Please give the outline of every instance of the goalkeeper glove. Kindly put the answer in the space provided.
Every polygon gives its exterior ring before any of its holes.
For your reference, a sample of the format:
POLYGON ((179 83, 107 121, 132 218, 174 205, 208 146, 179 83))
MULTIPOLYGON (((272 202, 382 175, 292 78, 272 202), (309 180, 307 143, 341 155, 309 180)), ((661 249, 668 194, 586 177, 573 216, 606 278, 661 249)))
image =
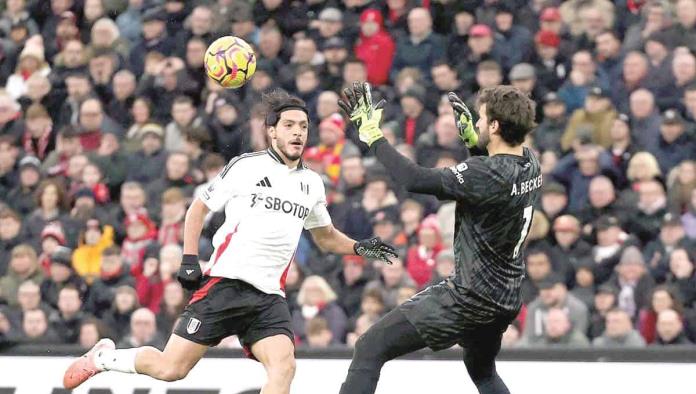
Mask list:
POLYGON ((358 241, 354 245, 354 250, 356 254, 366 258, 379 259, 391 264, 390 258, 397 258, 398 256, 394 248, 390 245, 385 243, 378 237, 374 237, 369 239, 358 241))
POLYGON ((344 112, 348 115, 358 130, 360 140, 371 146, 374 142, 383 137, 383 134, 379 127, 385 101, 381 100, 377 105, 373 105, 370 85, 366 82, 361 83, 354 82, 352 89, 348 88, 344 89, 345 100, 339 100, 339 105, 344 112))
POLYGON ((198 256, 187 254, 183 256, 181 265, 177 274, 177 279, 185 290, 196 290, 199 288, 202 278, 202 273, 198 256))
POLYGON ((463 140, 468 149, 477 146, 478 140, 478 133, 476 132, 471 113, 465 103, 453 92, 449 92, 448 98, 454 111, 455 119, 460 138, 463 140))

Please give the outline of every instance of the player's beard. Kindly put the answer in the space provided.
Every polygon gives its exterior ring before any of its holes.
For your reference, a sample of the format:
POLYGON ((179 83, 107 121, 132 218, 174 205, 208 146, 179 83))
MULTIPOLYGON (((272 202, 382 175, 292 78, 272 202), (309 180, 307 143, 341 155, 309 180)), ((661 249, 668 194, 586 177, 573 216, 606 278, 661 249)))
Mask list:
POLYGON ((479 133, 478 137, 477 146, 479 149, 483 150, 487 149, 487 147, 490 141, 490 134, 488 129, 488 125, 483 129, 479 129, 479 133))
POLYGON ((290 140, 283 143, 284 144, 279 144, 279 149, 282 153, 288 160, 293 161, 297 160, 301 158, 304 151, 305 145, 306 144, 299 140, 290 140), (296 151, 295 145, 293 145, 293 142, 299 142, 302 144, 298 154, 296 151))

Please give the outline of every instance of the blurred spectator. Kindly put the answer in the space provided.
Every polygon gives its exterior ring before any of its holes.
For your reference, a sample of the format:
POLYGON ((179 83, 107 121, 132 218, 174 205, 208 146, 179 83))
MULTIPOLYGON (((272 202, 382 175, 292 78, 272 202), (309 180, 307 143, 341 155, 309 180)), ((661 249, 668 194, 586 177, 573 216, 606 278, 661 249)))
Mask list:
POLYGON ((423 288, 431 280, 434 270, 437 256, 443 248, 441 239, 439 226, 434 216, 429 216, 422 221, 418 229, 418 243, 410 247, 407 253, 406 262, 407 270, 408 274, 414 281, 419 288, 423 288))
POLYGON ((134 138, 138 140, 140 148, 129 156, 132 160, 129 161, 128 179, 145 184, 152 182, 160 176, 164 170, 167 154, 163 148, 164 130, 160 125, 152 123, 144 124, 138 131, 138 135, 134 138))
POLYGON ((415 146, 416 142, 435 121, 434 115, 426 109, 424 105, 426 100, 424 88, 418 85, 414 85, 403 94, 400 100, 402 111, 399 117, 399 125, 398 129, 402 134, 397 136, 408 145, 415 146))
POLYGON ((337 296, 337 302, 342 308, 348 318, 353 318, 357 316, 360 310, 361 299, 366 285, 368 281, 367 275, 365 275, 365 259, 360 256, 353 256, 347 255, 342 257, 343 265, 343 269, 338 274, 332 285, 336 292, 337 296))
POLYGON ((659 234, 657 238, 649 242, 643 250, 643 254, 649 265, 650 274, 659 282, 663 282, 668 275, 670 270, 670 257, 673 251, 680 247, 690 248, 691 244, 688 238, 686 238, 684 229, 678 216, 671 213, 666 213, 662 220, 659 234))
POLYGON ((329 328, 327 320, 321 317, 315 317, 307 321, 306 325, 307 345, 311 348, 327 348, 335 342, 331 331, 329 328))
POLYGON ((560 308, 554 307, 549 309, 543 320, 544 320, 545 331, 542 336, 523 336, 518 345, 520 347, 535 347, 539 346, 562 347, 589 347, 589 342, 583 331, 579 329, 573 324, 564 310, 560 308))
POLYGON ((128 285, 123 285, 116 288, 113 303, 109 310, 105 311, 102 320, 110 329, 112 334, 115 336, 115 340, 119 340, 123 338, 127 335, 131 322, 132 313, 141 306, 138 302, 138 298, 135 289, 128 285))
POLYGON ((571 293, 583 302, 588 308, 592 308, 594 301, 595 287, 595 279, 593 270, 594 266, 594 262, 588 257, 587 257, 575 262, 574 267, 574 277, 571 278, 574 284, 571 293))
POLYGON ((160 212, 161 196, 168 188, 180 188, 182 192, 187 198, 192 196, 194 188, 193 179, 189 174, 191 169, 191 165, 189 157, 184 152, 173 152, 168 155, 166 162, 164 174, 149 183, 147 191, 148 195, 148 209, 154 212, 160 212))
POLYGON ((613 183, 609 177, 603 175, 599 175, 592 178, 589 184, 588 195, 589 204, 579 211, 578 217, 583 224, 591 223, 597 220, 600 216, 607 215, 617 217, 620 223, 626 222, 627 218, 627 207, 623 207, 617 199, 615 187, 613 183))
MULTIPOLYGON (((212 118, 208 124, 208 128, 213 144, 216 148, 215 150, 222 154, 226 161, 234 157, 242 153, 246 147, 247 141, 244 141, 250 137, 244 131, 239 129, 244 117, 237 110, 239 103, 228 96, 223 96, 216 99, 214 103, 214 109, 212 118)), ((259 75, 255 75, 254 80, 259 75)))
POLYGON ((119 342, 119 347, 129 347, 152 346, 159 349, 163 349, 165 344, 164 339, 157 331, 155 316, 153 312, 146 308, 141 308, 134 311, 131 317, 129 334, 119 342))
POLYGON ((552 267, 550 258, 546 251, 542 249, 529 249, 526 254, 525 263, 526 274, 523 280, 521 292, 523 304, 527 305, 533 302, 539 294, 539 286, 541 282, 545 280, 548 276, 552 274, 552 267))
POLYGON ((25 154, 35 156, 40 160, 43 160, 49 155, 47 154, 55 149, 55 136, 53 128, 53 123, 46 109, 40 104, 32 104, 26 111, 25 119, 26 129, 22 137, 23 147, 25 154))
POLYGON ((683 160, 678 166, 675 171, 674 177, 668 189, 669 210, 677 214, 686 213, 688 209, 691 198, 692 191, 696 188, 696 160, 683 160))
POLYGON ((425 75, 429 75, 429 71, 435 61, 445 56, 445 43, 443 38, 439 34, 432 32, 432 17, 426 8, 414 8, 408 12, 408 24, 409 36, 401 38, 397 42, 395 55, 393 61, 391 73, 391 79, 394 80, 399 71, 406 67, 414 67, 418 69, 425 75))
MULTIPOLYGON (((169 281, 164 285, 164 289, 162 297, 162 301, 159 307, 159 312, 157 315, 157 326, 160 333, 163 337, 169 336, 176 322, 186 305, 187 301, 185 298, 184 291, 181 286, 177 281, 169 281)), ((286 295, 288 287, 288 282, 286 282, 286 295)))
POLYGON ((622 70, 622 79, 615 83, 613 87, 613 93, 612 98, 619 111, 627 111, 629 107, 629 96, 638 89, 644 89, 653 90, 652 81, 648 80, 649 63, 646 55, 641 52, 633 51, 626 54, 623 61, 622 70))
POLYGON ((58 298, 58 309, 49 318, 49 323, 51 327, 60 337, 62 342, 72 344, 77 343, 79 337, 81 324, 86 317, 85 313, 81 311, 82 303, 80 291, 70 285, 64 287, 59 291, 58 298))
POLYGON ((186 202, 182 193, 179 188, 169 188, 162 195, 162 202, 161 223, 158 232, 158 241, 160 245, 179 244, 183 244, 183 239, 184 217, 186 213, 186 202))
POLYGON ((552 220, 565 213, 568 202, 568 197, 566 193, 566 188, 561 184, 557 182, 545 182, 542 187, 541 204, 541 209, 550 220, 552 220))
POLYGON ((348 333, 347 336, 346 345, 352 348, 355 347, 355 344, 360 337, 373 325, 378 321, 378 316, 367 314, 362 314, 357 318, 354 331, 348 333))
POLYGON ((554 237, 556 244, 552 250, 554 257, 554 271, 559 273, 568 281, 573 275, 573 271, 582 260, 591 256, 591 246, 581 238, 581 232, 580 223, 577 218, 571 215, 564 215, 557 217, 553 224, 554 237))
POLYGON ((89 317, 83 320, 79 328, 79 335, 77 343, 82 349, 89 349, 95 345, 98 341, 106 336, 106 329, 103 323, 99 320, 92 317, 89 317))
POLYGON ((618 307, 626 311, 634 320, 638 315, 639 310, 648 303, 648 295, 654 285, 654 281, 647 272, 644 259, 639 249, 634 246, 629 246, 623 250, 619 263, 616 268, 616 272, 610 281, 611 284, 619 289, 618 300, 618 307))
POLYGON ((566 128, 568 119, 566 115, 566 109, 565 104, 555 92, 549 92, 543 96, 542 101, 543 106, 541 107, 544 118, 535 131, 535 144, 543 151, 550 150, 560 155, 561 149, 561 138, 566 128))
POLYGON ((41 309, 34 309, 26 312, 23 317, 22 326, 23 336, 20 340, 24 343, 31 344, 56 344, 61 342, 61 341, 55 331, 49 327, 46 313, 41 309))
POLYGON ((415 283, 406 270, 403 261, 399 259, 392 259, 390 264, 384 264, 381 268, 381 274, 379 278, 367 284, 367 289, 379 289, 382 293, 386 309, 390 310, 397 306, 398 291, 402 287, 417 287, 415 283))
POLYGON ((0 135, 8 135, 16 139, 21 135, 24 129, 22 114, 20 111, 21 107, 7 92, 0 93, 0 135))
POLYGON ((382 85, 388 82, 396 45, 389 32, 384 30, 384 23, 382 15, 378 10, 371 9, 367 9, 360 14, 360 37, 354 49, 357 57, 367 65, 367 81, 376 86, 382 85))
POLYGON ((645 346, 645 342, 638 332, 633 328, 630 316, 622 309, 615 308, 609 311, 606 316, 606 329, 602 336, 594 338, 592 342, 593 346, 598 347, 641 347, 645 346))
POLYGON ((686 133, 686 125, 681 115, 675 109, 669 109, 663 113, 660 129, 660 136, 656 144, 648 147, 648 149, 656 158, 660 164, 663 173, 667 174, 682 161, 696 158, 696 143, 691 136, 686 133))
POLYGON ((635 234, 644 245, 659 234, 661 222, 667 212, 667 204, 666 195, 663 184, 656 180, 645 180, 637 184, 638 197, 637 210, 630 218, 626 228, 631 228, 631 233, 635 234))
POLYGON ((122 243, 121 254, 123 261, 129 268, 132 275, 139 276, 143 270, 143 261, 146 248, 157 240, 157 228, 155 224, 148 215, 147 210, 143 210, 129 214, 125 219, 124 226, 126 230, 126 237, 122 243))
POLYGON ((39 285, 42 281, 44 277, 41 267, 39 266, 36 253, 32 247, 26 244, 21 244, 14 247, 11 252, 9 266, 6 275, 0 278, 0 298, 4 299, 9 306, 14 306, 18 305, 17 298, 17 294, 20 284, 25 281, 29 280, 39 285))
POLYGON ((307 4, 286 0, 262 0, 254 4, 253 10, 254 20, 256 25, 261 26, 267 24, 278 26, 285 36, 290 36, 299 31, 306 29, 308 24, 307 9, 307 4))
POLYGON ((696 300, 696 276, 694 270, 694 259, 693 255, 689 253, 689 249, 682 247, 678 247, 670 253, 669 261, 670 271, 667 282, 671 285, 675 287, 679 294, 679 297, 685 305, 692 305, 696 300))
POLYGON ((174 101, 172 105, 171 114, 173 120, 167 126, 165 132, 165 149, 170 152, 180 151, 183 147, 184 141, 184 130, 189 127, 194 127, 202 125, 202 118, 198 117, 193 102, 189 97, 183 96, 179 96, 174 101))
POLYGON ((445 156, 452 157, 456 163, 464 161, 467 155, 461 140, 458 135, 457 127, 455 123, 454 117, 448 114, 437 118, 433 126, 433 130, 420 135, 416 144, 417 158, 417 162, 423 166, 432 168, 441 157, 445 156))
POLYGON ((42 300, 40 285, 30 280, 26 280, 20 284, 17 293, 17 306, 11 307, 7 310, 8 317, 13 325, 19 327, 21 324, 25 312, 36 309, 42 309, 48 317, 54 310, 52 307, 42 300))
POLYGON ((19 161, 19 184, 8 193, 6 197, 6 202, 15 209, 22 215, 29 215, 36 207, 35 195, 41 178, 40 160, 33 156, 26 156, 19 161))
POLYGON ((588 332, 590 340, 591 339, 601 336, 605 330, 606 316, 608 312, 617 306, 618 289, 609 284, 605 283, 597 287, 594 297, 591 309, 590 323, 588 332))
POLYGON ((384 314, 385 310, 384 295, 382 290, 378 286, 366 287, 365 291, 363 292, 361 304, 360 311, 362 315, 368 315, 375 318, 379 318, 384 314))
POLYGON ((687 206, 686 212, 682 215, 681 219, 687 236, 692 240, 696 240, 696 187, 691 192, 690 200, 687 206))
POLYGON ((11 258, 12 249, 23 242, 22 229, 22 223, 21 218, 18 213, 9 208, 5 207, 0 209, 0 275, 6 275, 11 258))
POLYGON ((88 284, 92 284, 94 280, 99 276, 101 268, 101 262, 102 252, 107 248, 113 245, 114 239, 114 229, 110 225, 102 224, 98 218, 92 218, 86 221, 85 229, 80 234, 78 243, 78 247, 74 252, 72 258, 72 264, 76 271, 88 284))
POLYGON ((166 28, 167 15, 164 10, 155 8, 147 11, 142 15, 142 30, 137 30, 142 32, 142 37, 140 42, 131 48, 129 59, 130 70, 137 75, 142 75, 145 68, 145 58, 147 53, 154 51, 167 56, 173 52, 175 44, 175 40, 168 35, 166 28))
POLYGON ((87 286, 83 279, 74 272, 72 266, 72 250, 63 246, 57 246, 50 256, 50 262, 49 271, 46 278, 41 284, 41 293, 44 301, 54 308, 59 307, 59 294, 64 287, 71 287, 78 291, 78 296, 82 299, 86 294, 87 290, 87 286))
POLYGON ((182 248, 177 244, 170 244, 162 247, 161 249, 150 246, 146 252, 142 275, 136 276, 136 287, 140 304, 157 313, 159 310, 165 287, 175 279, 175 275, 179 268, 182 256, 182 248), (159 252, 159 258, 156 259, 155 252, 159 252))
POLYGON ((606 75, 613 84, 621 78, 621 69, 624 58, 621 52, 621 42, 617 33, 612 30, 603 30, 594 37, 596 47, 598 62, 598 67, 601 72, 606 75))
MULTIPOLYGON (((562 313, 569 319, 572 327, 580 333, 586 333, 589 321, 588 310, 584 303, 571 294, 569 294, 566 286, 562 279, 556 274, 551 274, 539 283, 539 296, 531 303, 528 306, 524 327, 523 337, 532 344, 536 341, 543 340, 544 336, 548 334, 548 329, 545 325, 544 321, 546 316, 553 310, 559 308, 566 311, 562 313)), ((556 336, 563 336, 566 332, 561 333, 563 334, 556 333, 556 336)))
POLYGON ((27 92, 27 86, 26 82, 34 73, 38 73, 44 76, 48 76, 51 70, 44 57, 44 48, 40 41, 32 40, 28 41, 24 48, 21 52, 19 58, 15 71, 7 80, 5 87, 7 93, 16 100, 27 92))
POLYGON ((584 106, 589 89, 595 87, 599 87, 605 92, 609 86, 608 77, 599 71, 591 53, 586 50, 580 50, 573 53, 571 63, 571 70, 566 80, 558 91, 559 96, 562 98, 566 105, 567 113, 571 113, 584 106))
POLYGON ((335 341, 343 343, 345 339, 347 318, 344 312, 336 301, 336 295, 329 285, 326 280, 319 276, 309 276, 303 282, 297 299, 300 309, 293 312, 292 316, 293 330, 296 336, 300 338, 303 342, 307 340, 306 324, 313 318, 318 317, 324 318, 329 324, 329 328, 335 341))
POLYGON ((353 157, 359 155, 359 150, 351 141, 345 138, 345 122, 340 114, 334 113, 329 116, 322 121, 319 126, 319 143, 317 146, 317 153, 323 164, 323 171, 335 185, 340 180, 341 159, 348 157, 353 157))
POLYGON ((447 249, 441 251, 437 256, 435 260, 435 265, 433 275, 430 282, 426 286, 437 284, 455 274, 455 258, 454 254, 451 249, 447 249))
POLYGON ((617 114, 607 92, 600 87, 596 86, 589 89, 585 100, 583 109, 579 109, 573 112, 569 120, 565 131, 561 139, 561 147, 563 151, 567 151, 583 143, 590 143, 599 145, 605 148, 609 147, 611 143, 610 132, 611 126, 616 118, 617 114))
POLYGON ((103 313, 111 308, 116 288, 123 285, 134 287, 135 283, 129 273, 129 269, 124 264, 120 255, 120 249, 116 246, 112 246, 103 250, 102 255, 100 277, 92 283, 88 297, 85 303, 85 309, 100 318, 103 313))
POLYGON ((678 313, 672 309, 665 309, 658 314, 656 327, 657 329, 657 335, 655 344, 659 346, 680 345, 684 345, 693 343, 685 336, 683 323, 678 313))

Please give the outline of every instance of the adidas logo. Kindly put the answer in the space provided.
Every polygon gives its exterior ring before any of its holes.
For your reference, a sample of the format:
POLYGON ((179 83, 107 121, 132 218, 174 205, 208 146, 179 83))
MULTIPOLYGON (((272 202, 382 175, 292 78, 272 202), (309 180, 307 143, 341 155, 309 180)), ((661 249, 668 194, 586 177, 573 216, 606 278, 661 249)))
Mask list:
POLYGON ((265 177, 259 181, 256 185, 257 186, 268 187, 272 187, 272 186, 268 178, 266 177, 265 177))

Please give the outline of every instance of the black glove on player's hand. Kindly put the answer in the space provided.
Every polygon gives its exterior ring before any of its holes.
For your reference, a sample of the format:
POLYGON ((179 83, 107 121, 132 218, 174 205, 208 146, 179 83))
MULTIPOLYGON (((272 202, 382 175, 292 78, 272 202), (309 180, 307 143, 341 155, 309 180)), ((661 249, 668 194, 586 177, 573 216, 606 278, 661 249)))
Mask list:
POLYGON ((190 255, 188 254, 183 256, 181 265, 177 274, 177 279, 185 290, 196 290, 199 288, 202 278, 202 273, 197 255, 190 255))
POLYGON ((354 246, 354 250, 356 254, 367 258, 379 259, 391 264, 390 258, 397 258, 398 256, 394 248, 390 245, 385 243, 378 237, 373 237, 373 238, 357 241, 354 246))

